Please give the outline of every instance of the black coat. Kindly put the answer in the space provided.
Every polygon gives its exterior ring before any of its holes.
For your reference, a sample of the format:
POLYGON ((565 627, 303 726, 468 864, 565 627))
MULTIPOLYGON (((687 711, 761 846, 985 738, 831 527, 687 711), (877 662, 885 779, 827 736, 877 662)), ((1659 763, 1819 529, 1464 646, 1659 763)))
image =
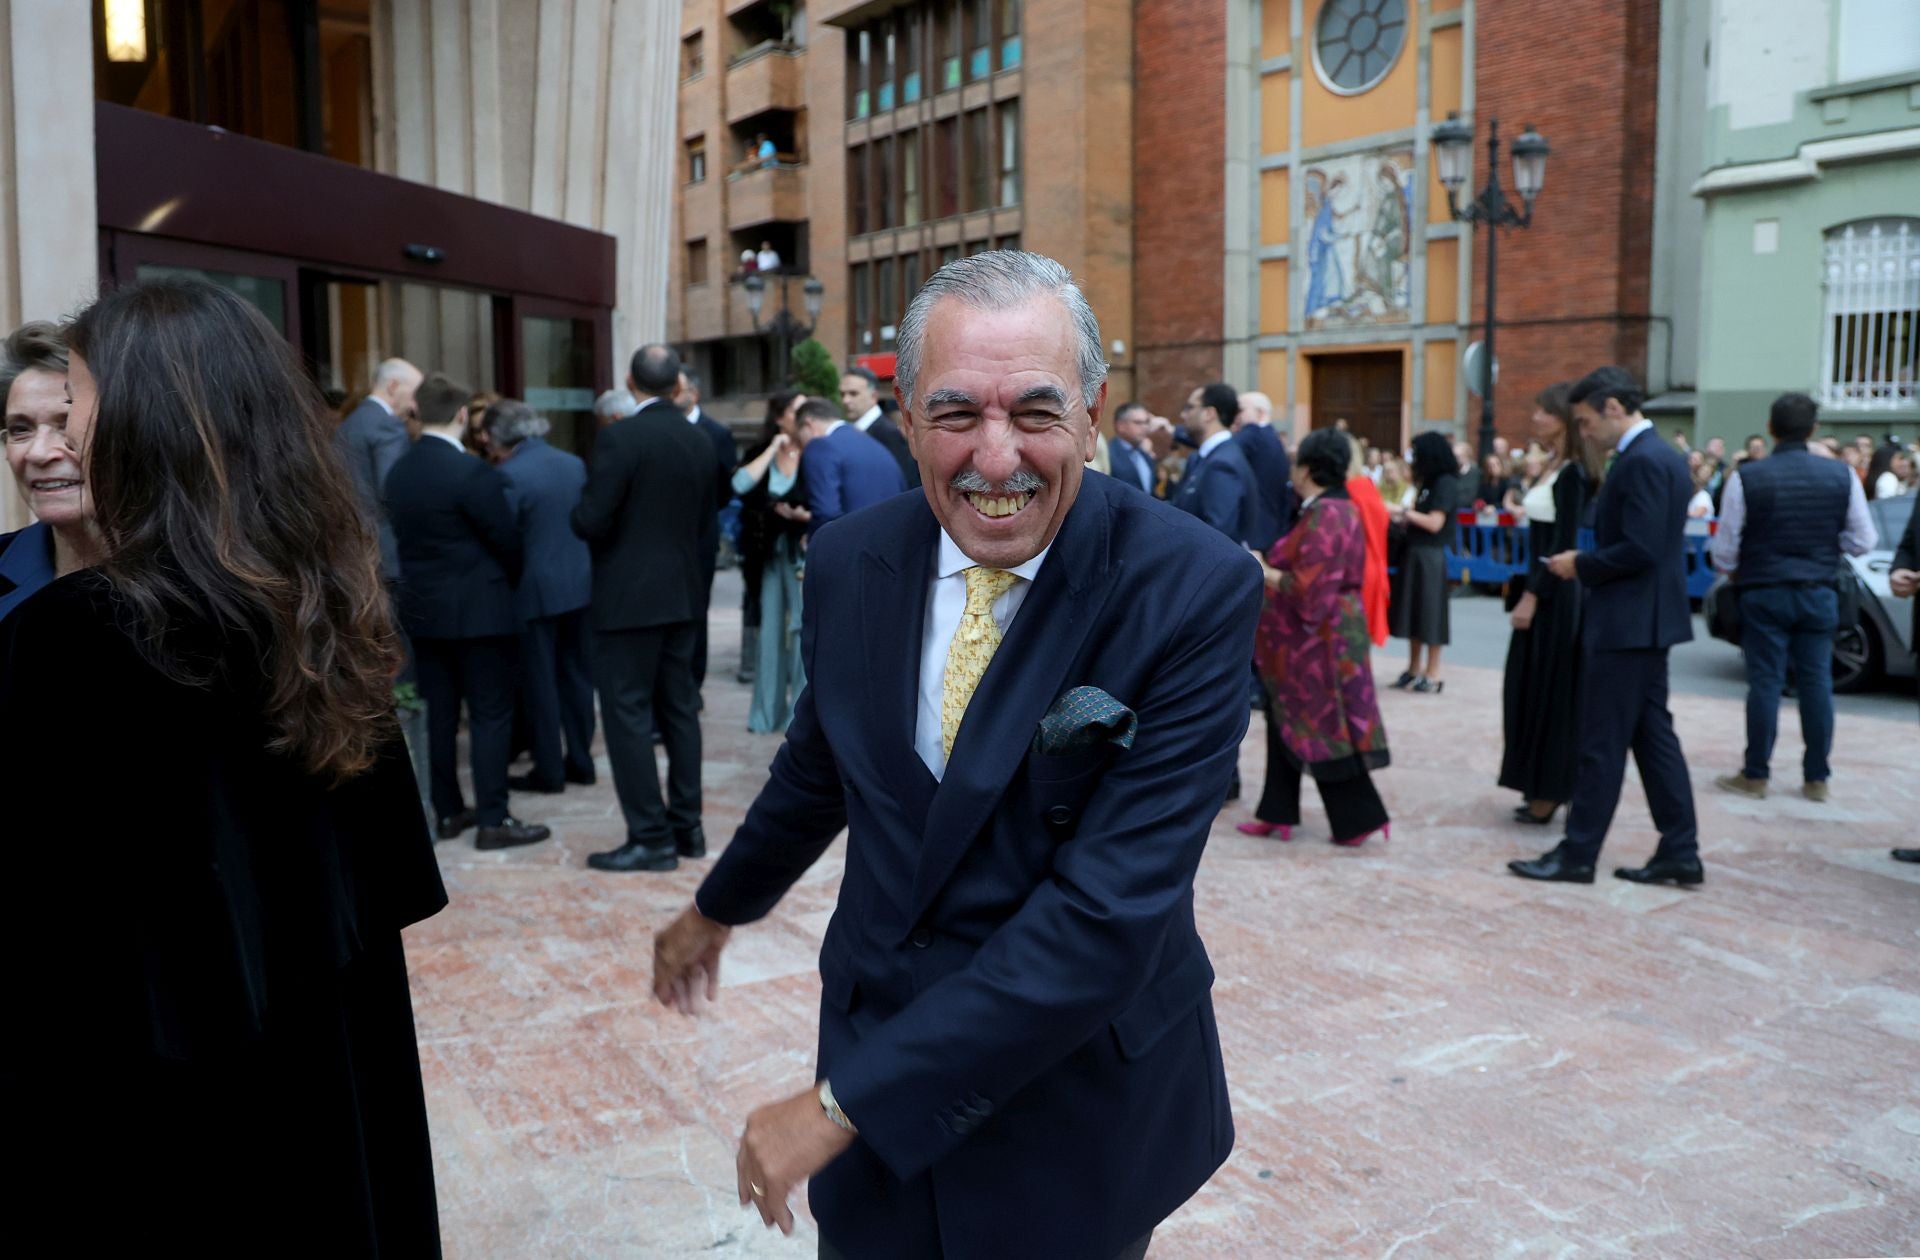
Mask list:
POLYGON ((920 472, 907 440, 895 421, 884 411, 865 432, 880 441, 899 465, 909 489, 921 486, 920 472))
POLYGON ((522 572, 523 545, 506 478, 499 470, 438 437, 428 434, 417 441, 388 474, 384 498, 398 543, 403 575, 400 587, 400 616, 407 633, 418 638, 463 639, 517 634, 521 627, 514 593, 522 572))
POLYGON ((319 1256, 435 1256, 439 1249, 429 1136, 400 929, 435 913, 447 901, 403 742, 394 726, 374 769, 337 787, 270 751, 257 654, 186 626, 181 631, 224 677, 208 688, 173 683, 141 657, 111 585, 95 571, 58 579, 0 626, 0 722, 23 735, 8 752, 8 796, 10 904, 0 930, 12 958, 11 1016, 0 1062, 17 1150, 10 1193, 34 1222, 84 1234, 89 1252, 133 1255, 166 1238, 207 1256, 283 1251, 287 1222, 299 1221, 298 1251, 319 1256), (105 1159, 121 1170, 106 1206, 97 1174, 105 1159))
POLYGON ((654 398, 635 413, 602 429, 595 442, 586 488, 572 518, 573 528, 593 546, 592 627, 597 630, 636 629, 692 621, 705 614, 702 544, 715 514, 717 465, 715 446, 669 401, 654 398))

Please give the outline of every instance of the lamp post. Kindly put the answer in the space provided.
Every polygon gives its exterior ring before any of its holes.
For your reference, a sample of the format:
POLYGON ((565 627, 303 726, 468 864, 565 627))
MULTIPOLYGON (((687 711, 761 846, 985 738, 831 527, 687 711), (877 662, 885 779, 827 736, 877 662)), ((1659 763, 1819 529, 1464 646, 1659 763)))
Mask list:
POLYGON ((755 272, 742 281, 755 331, 773 338, 778 349, 779 373, 788 372, 792 345, 812 335, 823 305, 824 285, 816 278, 809 276, 801 286, 807 315, 805 323, 795 317, 790 308, 789 284, 793 277, 784 271, 779 272, 780 292, 780 307, 764 325, 760 317, 766 298, 767 283, 765 275, 755 272))
POLYGON ((1534 203, 1543 185, 1548 143, 1530 124, 1510 144, 1515 186, 1522 202, 1518 207, 1506 196, 1499 179, 1499 119, 1491 119, 1487 141, 1488 167, 1486 183, 1467 206, 1460 206, 1456 193, 1467 183, 1473 138, 1473 129, 1454 112, 1431 130, 1436 174, 1446 191, 1451 217, 1470 226, 1487 225, 1484 351, 1487 378, 1482 384, 1482 404, 1479 448, 1481 459, 1492 453, 1495 438, 1494 399, 1497 252, 1498 228, 1530 226, 1534 203))

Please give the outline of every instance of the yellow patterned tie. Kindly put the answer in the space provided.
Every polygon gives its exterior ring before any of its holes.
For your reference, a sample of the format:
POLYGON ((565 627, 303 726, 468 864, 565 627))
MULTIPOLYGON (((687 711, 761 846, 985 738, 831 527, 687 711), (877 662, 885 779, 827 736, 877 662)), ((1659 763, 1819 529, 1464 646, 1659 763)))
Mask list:
POLYGON ((950 645, 944 674, 942 708, 942 745, 944 755, 950 757, 963 716, 1003 636, 992 612, 993 604, 1012 587, 1019 577, 1009 571, 976 566, 966 569, 966 607, 950 645))

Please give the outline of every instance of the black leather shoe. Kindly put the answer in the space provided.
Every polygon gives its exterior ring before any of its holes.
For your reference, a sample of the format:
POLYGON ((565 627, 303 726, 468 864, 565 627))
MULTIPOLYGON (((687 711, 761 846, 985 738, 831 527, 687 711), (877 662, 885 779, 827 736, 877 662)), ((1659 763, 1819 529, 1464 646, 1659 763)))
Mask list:
POLYGON ((526 793, 545 794, 560 794, 564 792, 565 783, 551 784, 531 774, 509 776, 508 784, 511 791, 526 793))
POLYGON ((1420 676, 1409 671, 1401 674, 1394 682, 1388 685, 1393 689, 1405 690, 1410 687, 1420 676))
POLYGON ((550 838, 551 830, 543 825, 527 824, 508 816, 497 826, 480 828, 474 845, 477 850, 488 851, 521 846, 540 842, 550 838))
POLYGON ((438 839, 447 840, 456 838, 475 825, 477 815, 471 810, 463 810, 439 820, 437 832, 438 839))
POLYGON ((1642 868, 1617 868, 1614 873, 1617 878, 1641 884, 1670 883, 1680 886, 1697 886, 1704 882, 1703 866, 1698 859, 1662 859, 1657 857, 1642 868))
POLYGON ((1577 866, 1564 852, 1563 847, 1557 847, 1537 859, 1512 861, 1508 863, 1508 870, 1519 877, 1541 881, 1592 884, 1595 878, 1594 867, 1590 864, 1577 866))
POLYGON ((680 861, 672 845, 649 846, 630 841, 615 850, 589 855, 588 865, 596 870, 625 872, 638 871, 670 871, 677 868, 680 861))
POLYGON ((686 832, 674 834, 675 852, 678 856, 688 858, 703 858, 708 854, 703 827, 697 826, 686 832))
POLYGON ((1907 863, 1920 863, 1920 848, 1896 848, 1889 851, 1895 860, 1907 863))
POLYGON ((1523 805, 1515 810, 1514 817, 1516 821, 1524 825, 1539 826, 1549 826, 1557 816, 1560 807, 1556 804, 1547 816, 1540 816, 1534 813, 1529 806, 1523 805))
POLYGON ((583 771, 569 769, 564 772, 564 783, 585 786, 594 786, 597 782, 597 773, 591 769, 583 771))

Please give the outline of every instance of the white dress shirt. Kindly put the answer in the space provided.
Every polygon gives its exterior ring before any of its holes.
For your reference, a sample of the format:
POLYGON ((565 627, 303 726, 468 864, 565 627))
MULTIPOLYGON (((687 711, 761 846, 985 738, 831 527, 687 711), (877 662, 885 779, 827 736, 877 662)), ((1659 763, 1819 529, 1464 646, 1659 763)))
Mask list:
POLYGON ((695 403, 686 414, 687 421, 691 424, 698 424, 702 414, 699 404, 695 403))
MULTIPOLYGON (((1714 569, 1724 573, 1737 572, 1746 511, 1743 484, 1736 470, 1728 476, 1722 496, 1716 530, 1708 547, 1714 569)), ((1872 550, 1877 540, 1877 533, 1859 477, 1849 476, 1849 500, 1846 522, 1839 539, 1839 550, 1850 556, 1863 555, 1872 550)))
POLYGON ((859 430, 865 434, 882 414, 882 409, 876 404, 870 408, 859 417, 851 422, 859 430))
MULTIPOLYGON (((943 779, 946 763, 942 729, 945 667, 950 646, 967 607, 965 570, 976 565, 942 528, 934 578, 929 582, 919 675, 919 694, 915 730, 915 751, 936 780, 943 779)), ((1050 545, 1030 560, 1010 571, 1019 579, 992 606, 992 613, 1004 638, 1050 550, 1050 545)))

